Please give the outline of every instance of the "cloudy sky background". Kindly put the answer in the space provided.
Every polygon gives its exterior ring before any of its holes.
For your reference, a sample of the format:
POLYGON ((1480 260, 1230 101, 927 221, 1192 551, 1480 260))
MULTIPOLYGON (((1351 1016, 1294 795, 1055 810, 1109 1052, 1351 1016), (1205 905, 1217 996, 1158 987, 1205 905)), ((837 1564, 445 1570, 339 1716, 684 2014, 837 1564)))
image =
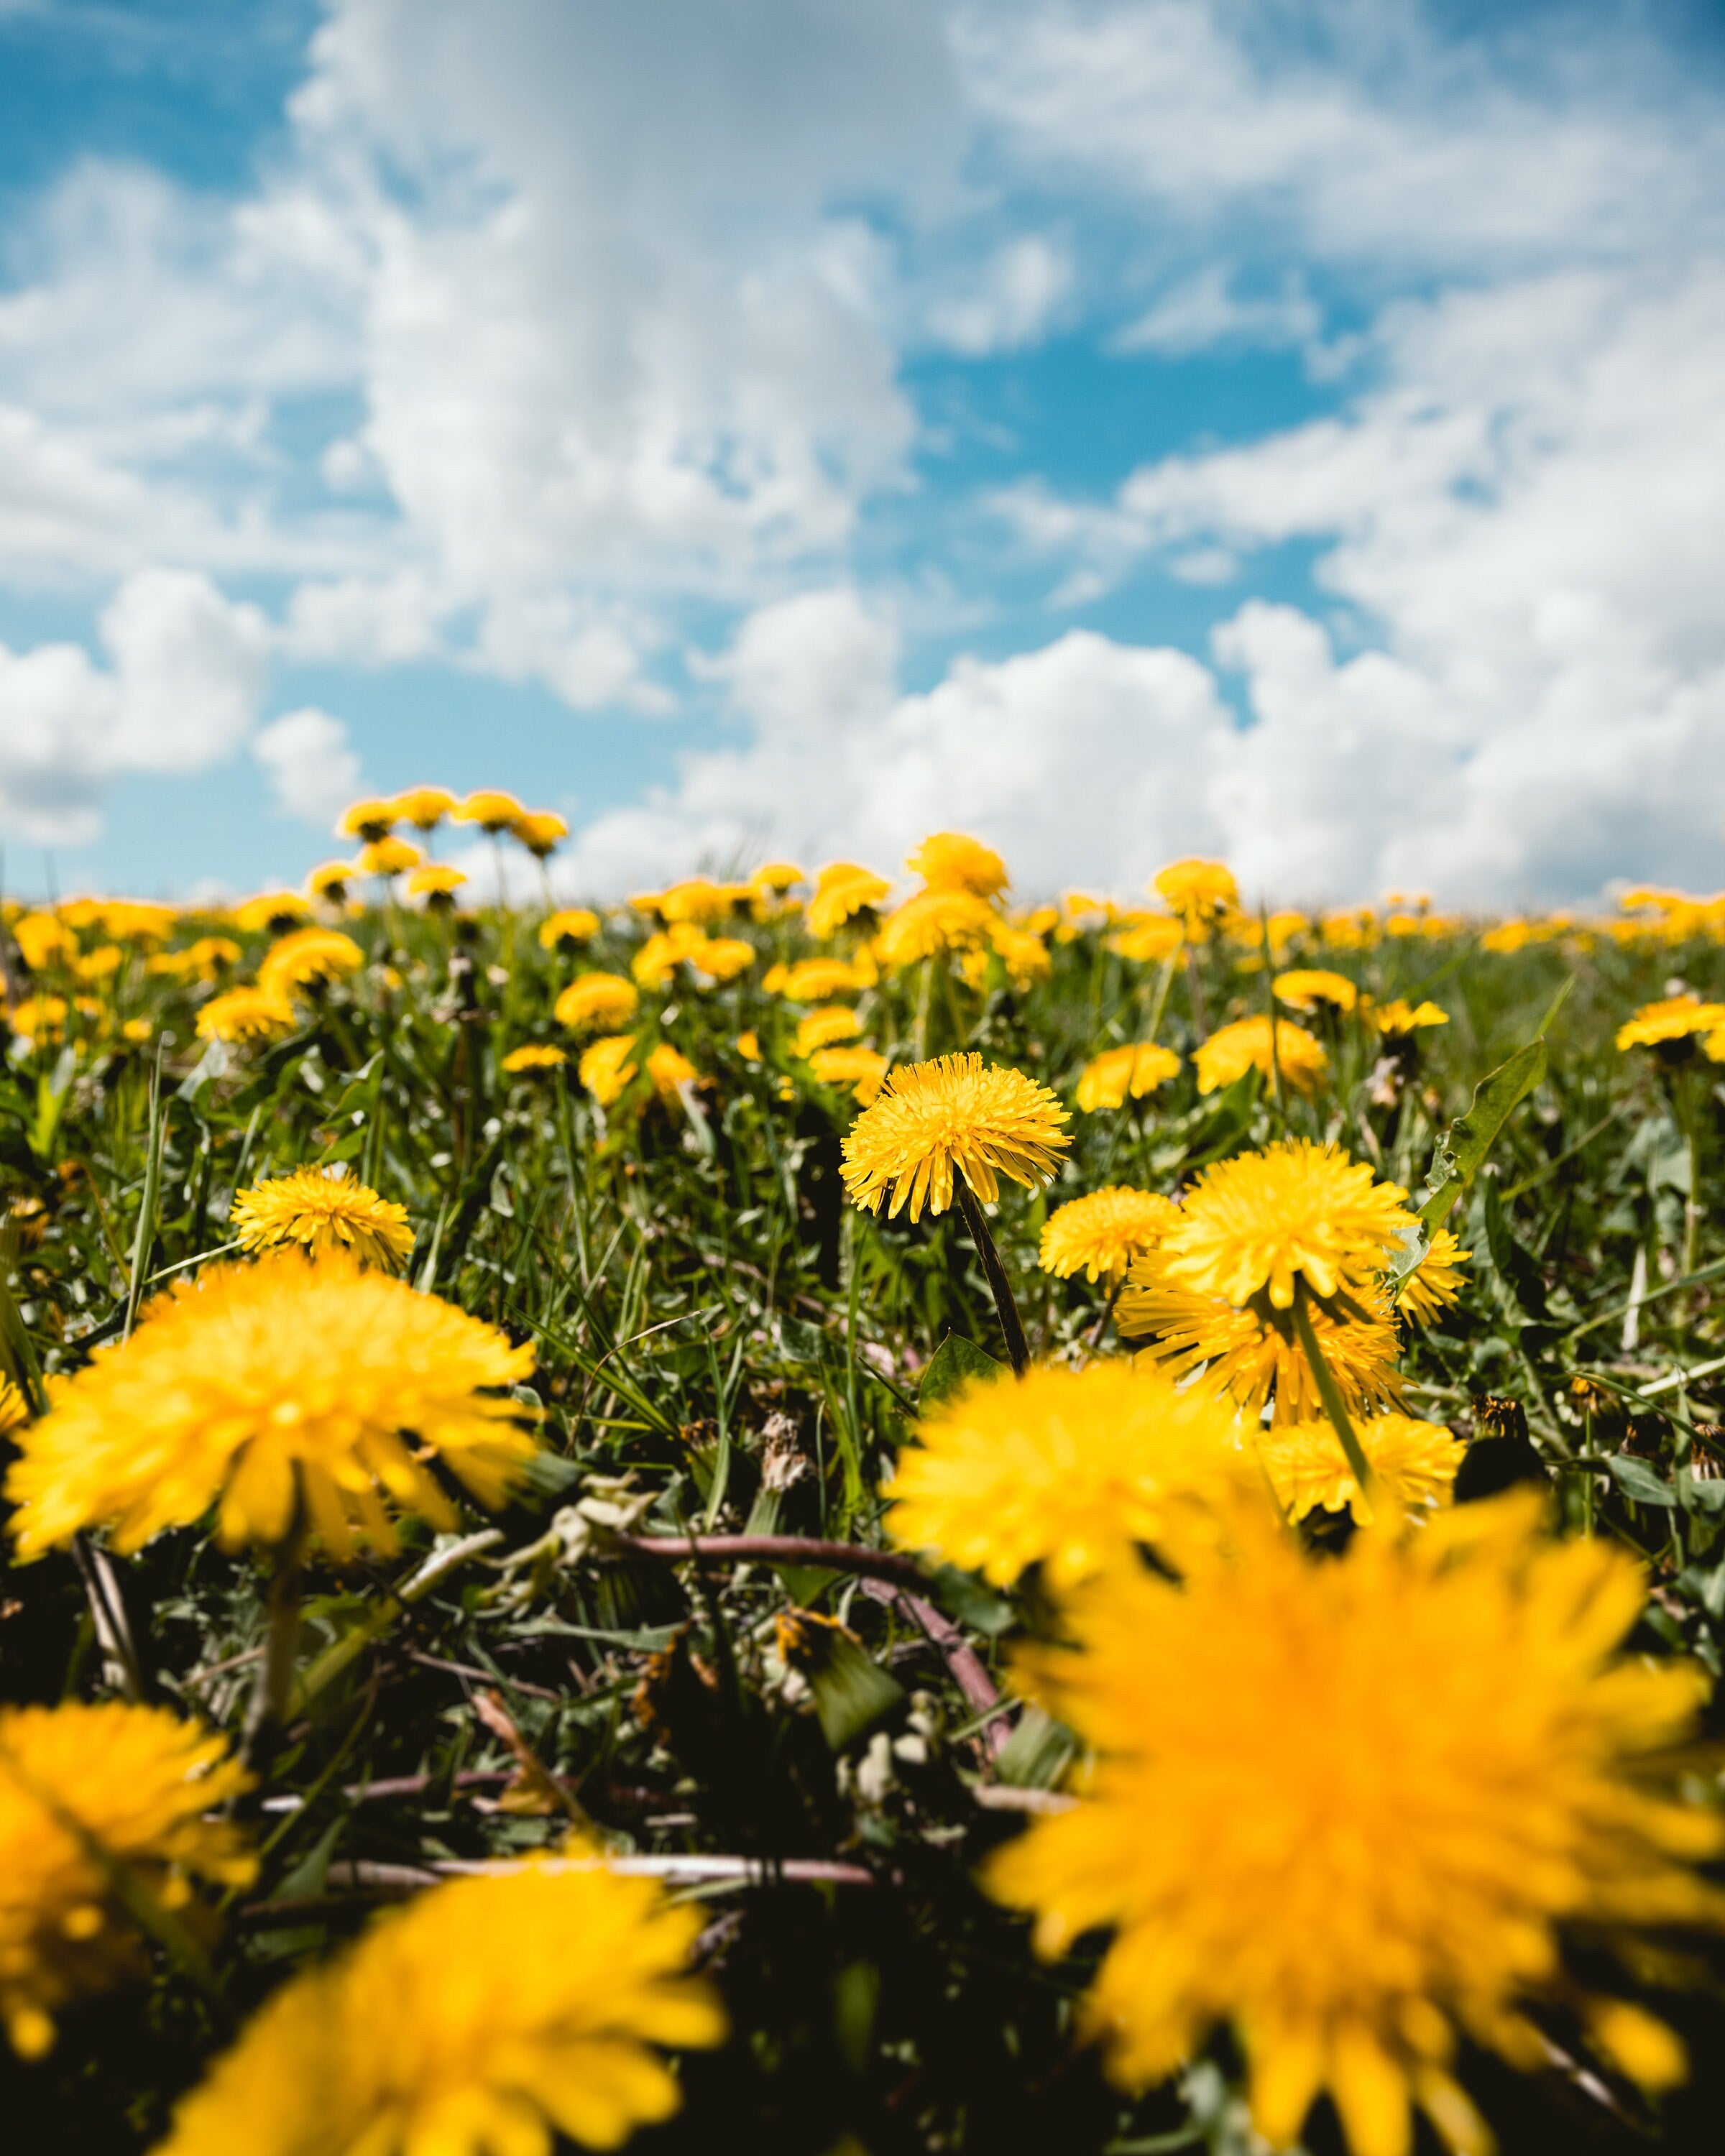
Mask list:
POLYGON ((8 888, 254 889, 327 857, 331 817, 358 790, 501 783, 570 818, 566 887, 604 893, 765 850, 895 865, 925 829, 956 824, 1000 845, 1027 895, 1078 880, 1128 891, 1176 853, 1225 853, 1250 890, 1296 901, 1419 886, 1475 905, 1564 901, 1625 877, 1725 884, 1725 31, 1715 8, 1472 0, 494 0, 0 1, 0 823, 8 888))

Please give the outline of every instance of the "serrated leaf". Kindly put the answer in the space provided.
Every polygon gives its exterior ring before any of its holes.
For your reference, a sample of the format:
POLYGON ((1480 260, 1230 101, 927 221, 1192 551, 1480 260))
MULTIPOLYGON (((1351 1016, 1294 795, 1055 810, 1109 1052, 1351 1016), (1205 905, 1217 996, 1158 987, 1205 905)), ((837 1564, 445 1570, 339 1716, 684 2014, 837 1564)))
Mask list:
POLYGON ((1626 1496, 1635 1502, 1673 1509, 1678 1502, 1676 1494, 1645 1461, 1632 1455, 1611 1455, 1609 1464, 1612 1474, 1626 1496))
POLYGON ((1468 1111, 1452 1124, 1437 1144, 1420 1216, 1429 1235, 1442 1225, 1457 1202, 1469 1189, 1513 1110, 1544 1077, 1547 1066, 1546 1044, 1542 1034, 1479 1082, 1468 1111))
POLYGON ((948 1332, 923 1371, 918 1391, 918 1406, 926 1410, 973 1380, 992 1380, 1004 1374, 1009 1366, 995 1359, 964 1336, 948 1332))

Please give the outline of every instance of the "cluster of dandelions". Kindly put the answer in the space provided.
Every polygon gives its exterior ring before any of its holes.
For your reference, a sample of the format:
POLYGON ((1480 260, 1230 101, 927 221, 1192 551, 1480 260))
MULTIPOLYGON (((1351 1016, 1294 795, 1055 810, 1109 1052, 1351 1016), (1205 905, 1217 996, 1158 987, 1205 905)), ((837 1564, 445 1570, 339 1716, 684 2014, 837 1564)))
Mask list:
MULTIPOLYGON (((1484 2156, 1492 2141, 1455 2069, 1464 2043, 1538 2069, 1554 2020, 1613 2071, 1656 2094, 1685 2076, 1677 2036, 1600 1975, 1601 1949, 1638 1969, 1637 1930, 1725 1923, 1725 1896, 1694 1867, 1725 1850, 1725 1820, 1696 1800, 1682 1755, 1707 1689, 1700 1672, 1622 1653, 1645 1591, 1634 1563, 1599 1542, 1553 1542, 1531 1492, 1446 1509, 1461 1449, 1447 1430, 1399 1413, 1393 1259, 1420 1249, 1405 1193, 1326 1146, 1291 1141, 1210 1168, 1180 1202, 1113 1185, 1058 1209, 1043 1231, 1044 1267, 1120 1286, 1122 1328, 1147 1343, 1139 1358, 1043 1366, 963 1387, 926 1413, 886 1491, 893 1537, 1011 1589, 1033 1578, 1059 1600, 1058 1644, 1020 1650, 1020 1691, 1065 1722, 1085 1750, 1076 1802, 999 1851, 988 1871, 994 1893, 1033 1916, 1038 1948, 1055 1958, 1099 1930, 1111 1940, 1084 2009, 1117 2079, 1136 2090, 1166 2079, 1224 2025, 1245 2052, 1255 2125, 1273 2147, 1293 2143, 1318 2097, 1332 2098, 1355 2156, 1408 2156, 1417 2109, 1456 2156, 1484 2156), (1350 1512, 1360 1529, 1341 1557, 1316 1557, 1291 1529, 1312 1511, 1350 1512)), ((973 1151, 1027 1184, 1048 1178, 1054 1159, 1024 1141, 1042 1111, 1037 1089, 1017 1073, 941 1065, 903 1074, 915 1115, 865 1111, 846 1151, 858 1202, 927 1195, 938 1211, 973 1151)), ((1454 1300, 1463 1253, 1441 1229, 1402 1277, 1400 1309, 1425 1316, 1454 1300)))

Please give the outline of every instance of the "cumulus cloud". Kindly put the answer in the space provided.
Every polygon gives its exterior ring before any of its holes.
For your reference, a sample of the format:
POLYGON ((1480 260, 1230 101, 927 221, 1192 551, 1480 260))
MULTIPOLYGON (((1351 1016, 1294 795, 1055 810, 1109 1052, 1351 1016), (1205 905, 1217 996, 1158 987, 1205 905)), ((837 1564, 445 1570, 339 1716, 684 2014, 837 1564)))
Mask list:
POLYGON ((283 714, 260 728, 252 743, 253 753, 267 773, 275 801, 288 814, 321 829, 327 829, 360 789, 360 759, 351 746, 345 721, 318 708, 307 706, 283 714))

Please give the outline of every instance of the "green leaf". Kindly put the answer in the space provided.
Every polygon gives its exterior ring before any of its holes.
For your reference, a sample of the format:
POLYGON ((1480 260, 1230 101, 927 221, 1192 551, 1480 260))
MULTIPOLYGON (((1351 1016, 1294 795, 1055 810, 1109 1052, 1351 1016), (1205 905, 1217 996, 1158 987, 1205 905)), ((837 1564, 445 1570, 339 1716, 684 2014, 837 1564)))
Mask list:
POLYGON ((964 1336, 948 1332, 922 1373, 918 1395, 918 1406, 925 1411, 970 1381, 994 1379, 1005 1373, 1008 1365, 995 1359, 964 1336))
POLYGON ((1478 1084, 1468 1111, 1451 1125, 1435 1149, 1420 1216, 1429 1235, 1441 1226, 1457 1202, 1469 1189, 1512 1111, 1543 1078, 1547 1066, 1546 1045, 1543 1034, 1522 1049, 1478 1084))
POLYGON ((1625 1495, 1635 1502, 1674 1509, 1677 1502, 1675 1493, 1644 1460, 1631 1455, 1619 1454, 1609 1456, 1609 1469, 1625 1495))
MULTIPOLYGON (((1014 1621, 1016 1613, 1012 1601, 988 1589, 971 1574, 947 1563, 933 1573, 928 1591, 930 1597, 942 1609, 968 1628, 992 1638, 1006 1631, 1014 1621)), ((1725 1481, 1713 1486, 1725 1492, 1725 1481)))

